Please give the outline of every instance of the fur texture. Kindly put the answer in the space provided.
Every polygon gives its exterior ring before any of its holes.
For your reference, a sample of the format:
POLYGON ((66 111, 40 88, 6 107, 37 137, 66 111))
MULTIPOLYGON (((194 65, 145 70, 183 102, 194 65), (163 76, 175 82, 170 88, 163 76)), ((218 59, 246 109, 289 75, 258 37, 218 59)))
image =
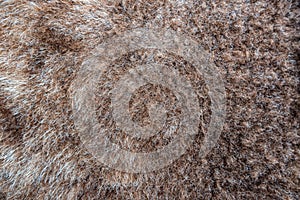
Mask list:
POLYGON ((246 1, 195 1, 183 0, 173 1, 126 0, 122 1, 70 0, 33 1, 21 0, 0 0, 0 7, 0 199, 185 199, 299 199, 299 79, 299 66, 297 54, 299 50, 299 3, 295 1, 246 1), (168 27, 193 37, 212 55, 212 60, 223 74, 226 85, 227 101, 227 113, 226 124, 217 146, 204 158, 197 158, 197 144, 171 166, 156 172, 145 174, 129 174, 116 171, 99 164, 83 146, 73 121, 69 88, 82 62, 95 46, 116 34, 136 27, 168 27))

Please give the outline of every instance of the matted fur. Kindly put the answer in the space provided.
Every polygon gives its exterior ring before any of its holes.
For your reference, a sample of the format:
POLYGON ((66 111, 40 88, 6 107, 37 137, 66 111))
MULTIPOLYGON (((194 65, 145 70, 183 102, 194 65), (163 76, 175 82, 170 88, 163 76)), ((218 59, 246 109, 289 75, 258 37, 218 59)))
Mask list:
POLYGON ((51 1, 2 0, 0 4, 0 180, 0 199, 156 199, 197 199, 299 199, 299 101, 299 87, 296 51, 299 47, 297 31, 299 22, 299 10, 297 1, 188 1, 99 1, 93 0, 51 1), (166 27, 188 35, 198 41, 212 56, 211 61, 215 63, 224 76, 227 96, 227 116, 224 129, 217 145, 205 158, 197 158, 197 144, 172 165, 156 172, 145 174, 129 174, 116 171, 99 164, 83 146, 73 120, 69 88, 82 62, 97 45, 114 35, 138 27, 166 27))

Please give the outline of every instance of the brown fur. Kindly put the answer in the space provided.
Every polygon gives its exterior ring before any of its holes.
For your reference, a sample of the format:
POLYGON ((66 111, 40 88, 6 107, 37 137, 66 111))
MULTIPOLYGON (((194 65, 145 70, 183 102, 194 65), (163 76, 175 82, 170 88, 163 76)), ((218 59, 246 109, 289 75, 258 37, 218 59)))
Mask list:
POLYGON ((197 199, 299 199, 299 86, 296 50, 300 48, 297 39, 299 35, 299 10, 297 1, 169 1, 135 1, 57 0, 50 1, 0 0, 0 7, 0 199, 156 199, 197 199), (227 97, 227 113, 226 124, 217 146, 204 158, 197 158, 197 143, 181 158, 168 168, 148 174, 127 174, 113 170, 97 162, 81 143, 78 132, 73 121, 69 88, 82 62, 95 46, 111 36, 136 27, 168 27, 193 37, 212 55, 212 60, 218 67, 225 77, 227 97))

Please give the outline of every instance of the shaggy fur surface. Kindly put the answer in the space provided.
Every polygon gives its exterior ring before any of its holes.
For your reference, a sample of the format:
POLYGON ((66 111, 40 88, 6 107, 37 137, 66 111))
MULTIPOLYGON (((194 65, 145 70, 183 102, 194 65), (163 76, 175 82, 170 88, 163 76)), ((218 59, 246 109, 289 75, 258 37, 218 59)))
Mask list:
POLYGON ((0 199, 247 199, 299 199, 299 106, 299 56, 299 2, 285 0, 279 1, 231 0, 197 1, 183 0, 173 1, 125 0, 121 1, 71 0, 32 1, 20 0, 0 0, 0 7, 0 199), (161 28, 166 27, 188 35, 197 41, 212 55, 211 59, 223 75, 226 86, 227 102, 227 115, 225 125, 217 146, 204 158, 197 157, 197 143, 183 156, 172 165, 162 170, 146 174, 129 174, 110 169, 97 162, 82 144, 73 120, 69 88, 82 62, 89 54, 93 48, 109 37, 137 27, 161 28))

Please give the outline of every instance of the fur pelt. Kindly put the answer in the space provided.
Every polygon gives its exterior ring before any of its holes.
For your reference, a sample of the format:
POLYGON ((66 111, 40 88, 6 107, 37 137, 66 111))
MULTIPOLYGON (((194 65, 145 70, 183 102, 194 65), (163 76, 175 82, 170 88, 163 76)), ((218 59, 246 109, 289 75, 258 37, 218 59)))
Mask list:
POLYGON ((98 1, 94 0, 0 0, 0 199, 247 199, 299 199, 299 67, 297 54, 299 31, 299 3, 295 1, 251 1, 233 0, 235 1, 147 0, 98 1), (204 158, 197 157, 197 143, 183 156, 170 166, 155 172, 144 174, 131 174, 117 171, 98 163, 84 147, 74 124, 70 94, 70 87, 83 61, 98 44, 115 35, 136 27, 162 28, 166 27, 188 35, 196 40, 211 56, 213 61, 223 75, 226 86, 227 115, 225 125, 217 146, 204 158))

